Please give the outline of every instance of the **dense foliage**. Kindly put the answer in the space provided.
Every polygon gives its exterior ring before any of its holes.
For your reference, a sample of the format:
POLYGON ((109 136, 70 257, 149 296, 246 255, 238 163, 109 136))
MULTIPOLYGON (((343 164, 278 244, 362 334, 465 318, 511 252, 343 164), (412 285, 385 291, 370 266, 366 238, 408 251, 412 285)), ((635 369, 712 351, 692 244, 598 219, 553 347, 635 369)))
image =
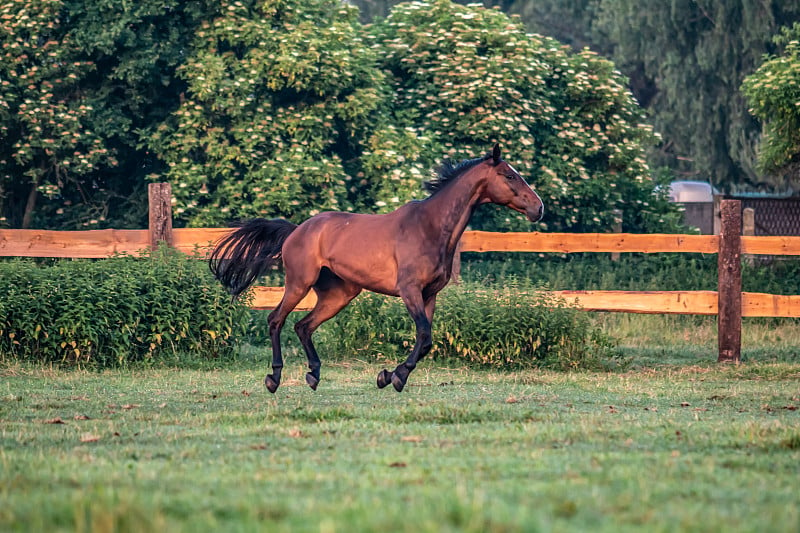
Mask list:
MULTIPOLYGON (((728 190, 760 188, 784 191, 785 182, 777 173, 761 174, 755 165, 760 126, 748 112, 746 104, 739 90, 742 80, 757 68, 764 53, 774 53, 775 47, 771 39, 781 26, 789 26, 800 20, 800 5, 796 2, 749 0, 738 2, 723 0, 679 0, 644 4, 630 0, 486 0, 482 4, 498 6, 506 13, 519 15, 529 31, 552 37, 579 50, 587 47, 614 60, 619 69, 630 79, 629 86, 650 116, 650 122, 664 138, 658 150, 651 152, 649 160, 653 166, 669 165, 675 172, 687 177, 710 181, 720 188, 728 190)), ((387 15, 398 0, 355 0, 366 17, 387 15)))
POLYGON ((143 146, 142 130, 159 123, 175 108, 186 85, 175 77, 175 69, 183 60, 186 47, 199 21, 208 17, 207 3, 175 0, 147 0, 125 5, 107 0, 88 2, 76 0, 11 0, 0 7, 0 142, 0 225, 14 227, 42 227, 56 229, 78 229, 106 227, 142 227, 147 211, 144 177, 164 167, 143 146))
MULTIPOLYGON (((588 51, 573 53, 553 39, 526 34, 521 23, 496 10, 454 5, 448 0, 438 0, 428 3, 419 2, 396 5, 389 17, 371 29, 375 45, 382 49, 381 64, 392 76, 394 117, 403 126, 432 139, 456 159, 480 153, 489 138, 507 147, 511 159, 536 186, 546 203, 543 228, 552 230, 607 231, 615 221, 615 211, 621 212, 624 230, 643 231, 666 227, 670 210, 663 195, 652 194, 657 184, 645 159, 645 149, 656 141, 640 110, 613 64, 588 51)), ((510 214, 503 212, 491 222, 491 227, 503 226, 510 214)))
POLYGON ((0 145, 0 216, 13 219, 24 227, 30 226, 38 193, 57 194, 64 188, 84 183, 95 167, 111 162, 111 156, 98 135, 88 127, 92 110, 84 99, 78 96, 81 81, 89 76, 93 67, 91 63, 80 59, 77 44, 65 35, 59 24, 61 1, 50 0, 34 3, 18 0, 6 3, 0 8, 2 55, 0 59, 0 129, 3 141, 0 145))
POLYGON ((629 0, 601 0, 598 18, 592 33, 603 41, 622 70, 638 78, 638 95, 644 105, 651 110, 655 127, 665 138, 661 159, 687 175, 709 181, 722 190, 776 186, 760 176, 755 167, 760 126, 749 113, 745 100, 739 89, 743 79, 761 63, 763 54, 771 50, 771 38, 781 25, 800 19, 800 3, 752 0, 733 2, 723 0, 656 2, 644 9, 640 2, 629 0))
POLYGON ((29 260, 0 261, 0 291, 4 295, 0 302, 0 356, 6 358, 98 366, 116 366, 138 361, 161 363, 186 359, 226 357, 232 354, 233 339, 242 335, 245 326, 246 308, 230 304, 230 298, 208 272, 205 263, 164 248, 146 258, 118 257, 100 261, 57 261, 50 265, 38 265, 29 260))
MULTIPOLYGON (((180 218, 192 225, 216 225, 236 217, 281 216, 299 221, 324 209, 386 211, 420 196, 420 183, 442 154, 458 159, 480 155, 492 141, 499 141, 540 190, 547 203, 545 229, 608 230, 620 210, 625 230, 664 229, 674 218, 663 196, 653 195, 656 184, 645 161, 645 147, 655 141, 638 108, 612 64, 591 53, 571 54, 555 41, 527 35, 521 25, 497 11, 454 5, 449 0, 399 5, 384 23, 371 27, 366 47, 354 8, 327 0, 314 3, 247 6, 237 2, 199 33, 194 53, 180 72, 189 85, 188 96, 171 121, 162 124, 150 145, 169 165, 180 218)), ((491 212, 483 217, 492 228, 513 226, 508 212, 491 218, 491 212)))
POLYGON ((762 170, 772 175, 777 183, 783 181, 782 189, 800 190, 800 22, 789 28, 785 28, 775 39, 776 44, 783 46, 783 52, 779 55, 767 57, 765 63, 753 74, 744 80, 743 89, 754 115, 762 120, 764 127, 759 162, 762 170))
POLYGON ((381 117, 376 116, 386 92, 381 72, 375 67, 375 52, 366 47, 360 38, 357 9, 337 0, 281 1, 264 2, 224 2, 221 16, 203 23, 192 46, 192 51, 179 74, 188 83, 187 98, 169 121, 162 124, 148 143, 170 168, 165 177, 172 182, 179 218, 194 226, 220 225, 234 218, 278 215, 299 221, 319 211, 353 209, 352 187, 353 159, 358 158, 360 145, 368 141, 381 117))
MULTIPOLYGON (((0 359, 42 361, 103 367, 124 365, 136 362, 167 364, 232 357, 235 345, 247 339, 261 347, 269 343, 264 312, 250 311, 242 305, 233 303, 207 271, 205 263, 165 248, 145 258, 119 257, 101 261, 59 261, 39 265, 29 260, 0 261, 0 290, 6 295, 0 302, 0 359)), ((514 368, 537 365, 563 369, 607 367, 618 363, 610 342, 592 325, 589 315, 558 299, 539 293, 536 287, 507 280, 505 289, 490 289, 479 283, 448 288, 440 297, 434 330, 435 344, 434 356, 480 366, 514 368)), ((385 360, 405 357, 414 338, 413 324, 401 300, 366 292, 316 334, 326 359, 366 358, 385 360)), ((290 326, 286 329, 287 345, 300 350, 290 326)))
MULTIPOLYGON (((654 138, 612 64, 588 52, 573 54, 553 40, 527 35, 522 25, 498 11, 440 1, 399 6, 384 23, 367 29, 360 24, 356 7, 334 0, 217 0, 213 1, 147 0, 131 5, 102 0, 88 4, 77 0, 14 0, 3 5, 0 20, 0 127, 4 140, 0 152, 0 225, 69 229, 92 227, 142 227, 146 215, 145 181, 168 179, 173 185, 178 225, 215 225, 250 216, 282 216, 298 221, 323 209, 382 212, 422 195, 420 184, 443 157, 475 157, 500 140, 507 154, 539 187, 548 203, 546 227, 555 229, 606 230, 620 208, 626 230, 667 229, 674 217, 663 199, 651 194, 656 185, 642 155, 654 138)), ((483 225, 514 227, 507 214, 482 213, 483 225)))

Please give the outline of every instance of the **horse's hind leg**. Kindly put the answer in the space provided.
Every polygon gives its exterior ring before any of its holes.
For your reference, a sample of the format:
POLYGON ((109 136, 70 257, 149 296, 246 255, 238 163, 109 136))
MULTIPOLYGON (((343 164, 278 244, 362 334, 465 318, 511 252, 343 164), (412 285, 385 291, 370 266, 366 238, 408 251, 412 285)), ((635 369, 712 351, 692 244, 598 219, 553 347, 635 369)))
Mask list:
POLYGON ((302 319, 296 323, 295 330, 306 353, 310 370, 306 375, 306 380, 311 389, 316 390, 320 377, 321 362, 312 340, 312 334, 321 324, 334 316, 359 294, 362 289, 358 286, 347 283, 324 269, 317 284, 313 287, 317 295, 317 302, 314 308, 302 319))
POLYGON ((308 292, 309 288, 300 286, 291 287, 287 285, 282 299, 278 306, 269 314, 268 319, 269 331, 272 347, 272 365, 273 373, 266 376, 264 381, 267 388, 271 393, 275 393, 280 384, 283 361, 280 340, 281 331, 284 325, 289 312, 291 312, 308 292))

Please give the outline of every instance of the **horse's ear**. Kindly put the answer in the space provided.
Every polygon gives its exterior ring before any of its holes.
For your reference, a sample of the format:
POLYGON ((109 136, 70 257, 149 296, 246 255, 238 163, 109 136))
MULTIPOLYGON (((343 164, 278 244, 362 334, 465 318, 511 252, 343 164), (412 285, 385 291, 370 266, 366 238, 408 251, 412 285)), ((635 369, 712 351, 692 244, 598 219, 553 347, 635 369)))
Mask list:
POLYGON ((492 152, 493 164, 496 165, 500 162, 501 158, 501 150, 499 144, 495 144, 492 152))

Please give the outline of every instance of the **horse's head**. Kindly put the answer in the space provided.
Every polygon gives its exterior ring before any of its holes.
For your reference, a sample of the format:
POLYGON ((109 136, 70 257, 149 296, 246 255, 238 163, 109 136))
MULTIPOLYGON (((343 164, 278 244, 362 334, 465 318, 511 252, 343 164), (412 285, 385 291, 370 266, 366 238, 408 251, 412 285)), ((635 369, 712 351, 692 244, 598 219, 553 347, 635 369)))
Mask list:
POLYGON ((532 189, 512 166, 501 158, 500 146, 496 144, 491 154, 485 158, 489 168, 487 175, 486 197, 485 201, 508 207, 526 215, 531 222, 538 222, 543 217, 543 202, 536 192, 532 189))

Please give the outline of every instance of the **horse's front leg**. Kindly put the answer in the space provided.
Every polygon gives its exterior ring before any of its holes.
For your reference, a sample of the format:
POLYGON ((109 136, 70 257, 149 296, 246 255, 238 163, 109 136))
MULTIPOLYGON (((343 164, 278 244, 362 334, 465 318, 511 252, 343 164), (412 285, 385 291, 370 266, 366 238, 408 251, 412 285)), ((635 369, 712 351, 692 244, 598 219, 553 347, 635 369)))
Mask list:
POLYGON ((397 391, 401 392, 406 385, 408 377, 422 358, 429 353, 432 347, 432 321, 435 304, 435 295, 423 302, 420 294, 419 299, 403 297, 409 311, 416 325, 416 339, 414 347, 405 362, 401 364, 391 373, 385 369, 378 375, 377 384, 379 388, 384 388, 391 382, 397 391))

